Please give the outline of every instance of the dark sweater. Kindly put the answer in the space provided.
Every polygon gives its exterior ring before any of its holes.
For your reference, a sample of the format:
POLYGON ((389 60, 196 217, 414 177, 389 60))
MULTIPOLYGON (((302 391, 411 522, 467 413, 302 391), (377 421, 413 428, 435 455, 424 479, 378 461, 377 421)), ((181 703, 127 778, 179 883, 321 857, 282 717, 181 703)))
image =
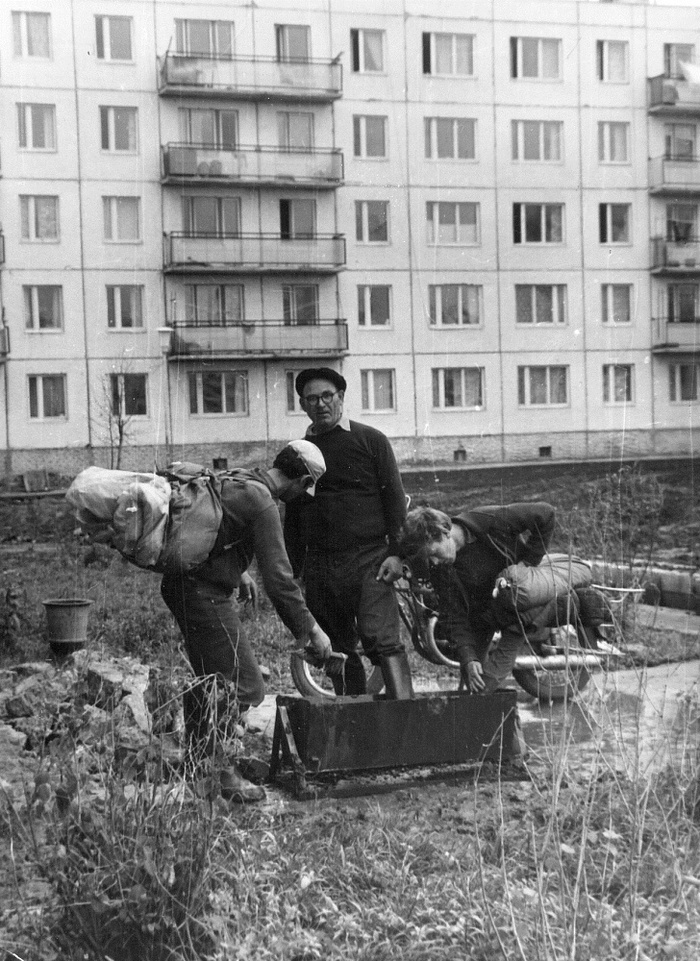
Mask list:
POLYGON ((387 555, 396 554, 396 542, 406 514, 406 499, 393 451, 386 436, 374 428, 350 420, 350 431, 338 426, 324 433, 309 435, 308 439, 319 447, 326 461, 326 472, 316 485, 315 496, 298 498, 286 506, 284 531, 288 552, 296 574, 301 570, 306 549, 329 553, 361 549, 383 544, 387 544, 387 555))

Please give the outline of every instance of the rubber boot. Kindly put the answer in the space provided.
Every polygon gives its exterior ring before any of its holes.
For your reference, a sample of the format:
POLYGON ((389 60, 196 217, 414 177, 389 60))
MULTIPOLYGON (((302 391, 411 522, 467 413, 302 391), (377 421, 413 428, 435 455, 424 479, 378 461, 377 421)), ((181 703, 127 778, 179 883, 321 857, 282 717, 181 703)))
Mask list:
POLYGON ((220 772, 219 777, 222 798, 237 803, 246 803, 257 802, 265 799, 266 795, 264 788, 245 779, 236 765, 231 765, 220 772))
POLYGON ((383 656, 380 660, 380 666, 385 685, 387 699, 411 699, 414 694, 408 658, 405 651, 387 656, 383 656))
POLYGON ((350 654, 346 660, 342 674, 332 676, 331 678, 336 695, 341 696, 352 696, 363 695, 367 693, 366 676, 360 657, 356 654, 350 654))

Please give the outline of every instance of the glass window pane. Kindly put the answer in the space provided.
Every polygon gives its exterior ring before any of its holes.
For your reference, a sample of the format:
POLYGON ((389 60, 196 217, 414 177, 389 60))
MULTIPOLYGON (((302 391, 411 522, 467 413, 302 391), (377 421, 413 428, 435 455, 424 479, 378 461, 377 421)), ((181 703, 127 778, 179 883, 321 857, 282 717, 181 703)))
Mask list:
POLYGON ((683 364, 678 366, 680 386, 680 400, 693 401, 698 399, 698 366, 694 364, 683 364))
POLYGON ((440 407, 440 379, 441 371, 438 369, 432 369, 432 403, 434 408, 440 407))
POLYGON ((136 121, 135 110, 131 108, 126 108, 114 107, 114 135, 115 139, 114 146, 115 150, 135 151, 136 147, 136 121))
POLYGON ((612 242, 626 242, 629 238, 629 209, 627 205, 615 204, 610 204, 611 218, 611 238, 612 242))
POLYGON ((36 211, 36 220, 35 224, 36 232, 36 237, 44 239, 52 239, 57 238, 58 234, 57 205, 57 199, 53 197, 35 197, 36 211))
POLYGON ((563 237, 562 222, 562 213, 563 209, 561 205, 551 204, 545 206, 546 242, 557 243, 562 242, 563 237))
POLYGON ((554 317, 553 287, 544 285, 538 285, 535 287, 536 319, 536 323, 553 323, 554 317))
POLYGON ((384 325, 388 324, 390 320, 389 309, 389 286, 377 285, 370 288, 370 298, 371 320, 372 325, 384 325))
POLYGON ((608 42, 608 54, 609 80, 618 82, 622 82, 626 80, 626 44, 623 42, 608 42))
POLYGON ((458 152, 459 159, 475 159, 475 125, 473 121, 464 119, 466 120, 457 120, 458 152))
POLYGON ((139 239, 138 201, 134 198, 125 198, 117 197, 116 204, 118 231, 118 238, 121 240, 135 240, 139 239))
POLYGON ((237 235, 240 230, 240 224, 239 220, 240 214, 240 204, 238 198, 225 197, 221 201, 221 220, 222 218, 221 229, 228 235, 237 235))
POLYGON ((437 118, 435 122, 436 126, 437 154, 437 158, 454 158, 454 121, 451 119, 441 118, 437 118))
POLYGON ((146 403, 146 379, 145 375, 139 374, 123 374, 123 388, 125 411, 126 416, 143 416, 147 414, 146 403))
POLYGON ((206 372, 201 375, 202 385, 202 413, 223 413, 222 400, 222 393, 221 374, 217 372, 206 372))
POLYGON ((64 378, 60 375, 51 375, 41 377, 42 385, 42 391, 43 413, 44 417, 58 417, 65 416, 64 378))
POLYGON ((227 285, 221 288, 222 295, 224 299, 223 312, 223 319, 228 322, 240 322, 243 318, 243 288, 239 285, 227 285))
POLYGON ((612 290, 613 304, 612 302, 613 323, 629 323, 631 320, 631 306, 630 287, 626 285, 613 285, 612 290))
POLYGON ((369 116, 365 118, 366 154, 369 157, 382 157, 386 156, 385 128, 385 118, 369 116))
POLYGON ((384 242, 388 240, 387 205, 383 202, 368 202, 368 240, 375 242, 384 242))
POLYGON ((525 222, 525 232, 526 242, 542 242, 542 209, 541 205, 535 204, 524 204, 525 222))
POLYGON ((227 21, 218 21, 214 24, 216 40, 216 51, 218 55, 227 57, 232 55, 233 51, 233 36, 232 23, 227 21))
POLYGON ((483 401, 481 385, 482 381, 481 374, 481 370, 477 368, 468 368, 464 370, 465 380, 465 407, 479 407, 483 405, 483 401))
POLYGON ((246 409, 246 379, 238 372, 227 372, 224 376, 225 402, 225 410, 229 413, 243 413, 246 409))
POLYGON ((462 384, 462 370, 458 368, 448 368, 444 370, 445 388, 445 407, 463 407, 462 384))
POLYGON ((369 384, 369 371, 361 371, 361 408, 364 410, 370 410, 369 384))
POLYGON ((197 374, 190 373, 188 377, 189 391, 189 406, 191 414, 196 414, 198 410, 197 383, 197 374))
POLYGON ((393 378, 391 370, 375 370, 373 373, 374 395, 374 409, 379 410, 393 409, 394 405, 393 386, 393 378))
POLYGON ((461 35, 456 35, 455 39, 456 51, 456 72, 461 75, 471 75, 473 72, 473 42, 471 36, 461 35))
POLYGON ((479 288, 474 285, 462 285, 461 289, 462 303, 462 323, 467 324, 477 324, 480 322, 479 309, 479 288))
POLYGON ((216 197, 198 197, 196 198, 189 198, 192 224, 191 225, 194 233, 198 235, 203 234, 213 234, 217 232, 218 223, 217 214, 218 206, 216 197))
POLYGON ((353 116, 353 131, 354 157, 362 157, 362 122, 363 118, 360 116, 353 116))
POLYGON ((550 79, 559 77, 559 41, 552 39, 542 39, 542 77, 550 79))
POLYGON ((435 62, 434 73, 439 74, 449 74, 453 72, 452 60, 453 40, 452 35, 436 33, 434 37, 435 62))
POLYGON ((544 159, 550 161, 557 161, 561 159, 561 126, 559 122, 545 122, 543 126, 544 150, 544 159))
POLYGON ((551 403, 556 404, 563 404, 567 402, 567 380, 566 367, 562 366, 554 366, 549 368, 550 376, 550 385, 551 403))
POLYGON ((522 125, 523 131, 523 160, 540 160, 540 123, 535 121, 524 121, 522 125))
POLYGON ((38 322, 39 329, 58 329, 60 326, 60 296, 61 292, 60 287, 52 286, 37 286, 38 322))
POLYGON ((521 76, 534 78, 538 76, 538 40, 535 38, 521 38, 521 76))
POLYGON ((367 71, 383 71, 382 41, 382 31, 374 30, 363 30, 364 69, 367 71))
POLYGON ((548 400, 547 391, 547 367, 532 367, 529 369, 530 377, 530 404, 546 404, 548 400))
POLYGON ((131 60, 131 20, 127 17, 112 16, 108 18, 110 35, 110 50, 112 59, 127 60, 131 60))
POLYGON ((516 285, 515 289, 516 311, 516 323, 533 323, 532 293, 532 287, 529 285, 516 285))
POLYGON ((441 300, 442 304, 441 321, 442 325, 457 325, 459 321, 459 286, 450 284, 441 286, 441 300))
POLYGON ((221 130, 220 133, 220 143, 219 145, 227 149, 235 149, 238 141, 237 126, 237 122, 238 116, 236 111, 230 110, 224 110, 219 113, 221 130))
POLYGON ((285 33, 286 59, 293 61, 306 61, 309 57, 309 27, 301 25, 289 25, 284 27, 285 33))
POLYGON ((24 15, 26 19, 27 37, 27 55, 45 58, 50 56, 49 34, 50 14, 26 12, 24 15))
POLYGON ((34 418, 38 418, 39 414, 38 403, 38 377, 30 376, 28 381, 29 391, 29 403, 30 417, 34 418))

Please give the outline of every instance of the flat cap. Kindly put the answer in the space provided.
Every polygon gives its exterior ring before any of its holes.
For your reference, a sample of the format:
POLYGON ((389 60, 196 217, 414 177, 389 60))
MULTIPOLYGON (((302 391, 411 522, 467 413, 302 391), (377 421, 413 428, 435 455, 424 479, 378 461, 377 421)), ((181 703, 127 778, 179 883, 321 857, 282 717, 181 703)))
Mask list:
POLYGON ((345 379, 339 372, 327 367, 321 367, 317 368, 308 368, 303 370, 296 376, 295 387, 297 393, 301 398, 305 385, 310 381, 316 379, 323 379, 333 383, 337 390, 345 391, 347 387, 347 383, 345 379))

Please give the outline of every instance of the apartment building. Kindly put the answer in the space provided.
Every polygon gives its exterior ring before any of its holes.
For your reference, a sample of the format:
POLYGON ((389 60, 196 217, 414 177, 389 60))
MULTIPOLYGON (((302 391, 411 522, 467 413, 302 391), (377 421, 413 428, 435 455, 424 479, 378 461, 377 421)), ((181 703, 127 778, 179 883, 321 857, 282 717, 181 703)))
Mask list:
POLYGON ((401 463, 432 464, 690 455, 697 443, 700 258, 699 230, 700 8, 589 0, 443 0, 438 11, 424 0, 273 0, 267 3, 148 0, 12 0, 0 9, 0 446, 5 474, 41 467, 68 473, 121 454, 122 466, 150 467, 178 456, 221 463, 259 462, 307 426, 292 387, 297 370, 315 363, 334 366, 348 379, 347 412, 390 435, 401 463))

